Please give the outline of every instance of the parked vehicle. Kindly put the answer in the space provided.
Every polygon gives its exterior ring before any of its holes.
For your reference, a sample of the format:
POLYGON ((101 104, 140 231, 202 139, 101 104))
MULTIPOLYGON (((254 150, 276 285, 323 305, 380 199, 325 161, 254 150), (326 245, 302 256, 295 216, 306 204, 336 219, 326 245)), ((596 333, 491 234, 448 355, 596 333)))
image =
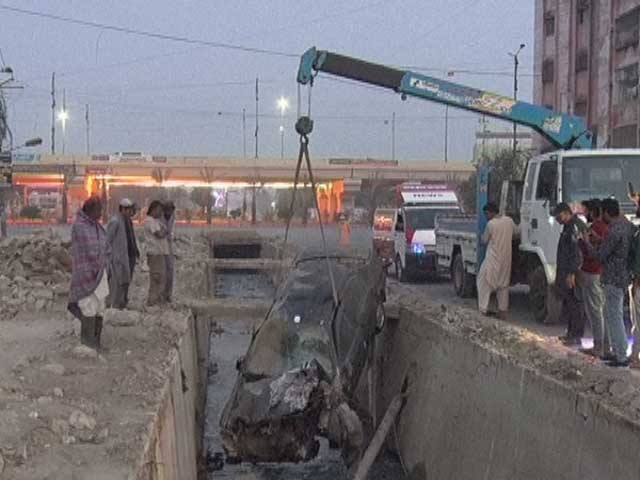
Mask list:
POLYGON ((372 227, 373 249, 381 259, 385 267, 394 263, 395 257, 394 234, 394 223, 396 216, 396 209, 388 208, 378 208, 374 213, 373 223, 372 227))
POLYGON ((437 273, 436 241, 435 234, 436 220, 439 215, 457 213, 462 213, 454 187, 444 184, 420 184, 412 183, 398 186, 398 198, 402 205, 396 211, 393 224, 394 238, 394 260, 396 277, 400 281, 407 281, 413 276, 437 273))

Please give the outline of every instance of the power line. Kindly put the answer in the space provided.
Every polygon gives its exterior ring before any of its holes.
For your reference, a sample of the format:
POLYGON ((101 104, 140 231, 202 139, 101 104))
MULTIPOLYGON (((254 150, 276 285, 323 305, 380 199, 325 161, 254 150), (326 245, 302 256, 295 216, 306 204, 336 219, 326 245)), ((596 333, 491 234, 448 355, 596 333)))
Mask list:
POLYGON ((229 43, 203 40, 156 32, 141 30, 114 25, 89 21, 37 11, 19 8, 0 4, 0 9, 20 14, 84 26, 151 38, 176 42, 239 51, 250 53, 277 56, 288 58, 299 58, 300 55, 292 53, 233 44, 229 43))

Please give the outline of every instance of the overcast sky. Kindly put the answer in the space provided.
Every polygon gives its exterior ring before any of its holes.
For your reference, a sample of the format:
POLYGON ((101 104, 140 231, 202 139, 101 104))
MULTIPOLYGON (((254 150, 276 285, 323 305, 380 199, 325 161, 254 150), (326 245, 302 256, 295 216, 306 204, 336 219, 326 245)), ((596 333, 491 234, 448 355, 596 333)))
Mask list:
MULTIPOLYGON (((70 118, 67 125, 66 152, 82 154, 86 151, 84 108, 89 103, 92 153, 131 151, 160 154, 243 155, 242 109, 247 109, 247 151, 252 157, 254 149, 255 77, 260 77, 260 123, 260 157, 280 157, 280 141, 277 98, 284 94, 292 103, 286 123, 286 154, 291 157, 298 152, 294 129, 297 58, 251 53, 150 38, 0 10, 0 46, 6 64, 11 66, 24 90, 7 91, 10 121, 16 143, 36 135, 45 139, 42 152, 50 150, 50 74, 56 71, 58 106, 64 89, 70 118)), ((495 0, 409 0, 399 1, 353 0, 225 0, 129 0, 0 0, 0 6, 11 6, 76 19, 211 42, 223 42, 296 54, 314 46, 390 65, 407 65, 431 69, 428 74, 445 78, 447 69, 474 71, 454 75, 454 81, 508 95, 512 94, 512 59, 507 55, 522 43, 528 44, 521 56, 521 98, 531 100, 533 80, 533 1, 495 0)), ((444 106, 414 99, 402 103, 396 94, 319 77, 312 93, 312 113, 317 123, 310 142, 311 156, 391 157, 391 115, 396 112, 396 157, 401 160, 442 160, 444 147, 444 106)), ((471 158, 478 117, 465 111, 450 110, 449 159, 467 161, 471 158)), ((61 132, 58 124, 58 152, 61 148, 61 132)))

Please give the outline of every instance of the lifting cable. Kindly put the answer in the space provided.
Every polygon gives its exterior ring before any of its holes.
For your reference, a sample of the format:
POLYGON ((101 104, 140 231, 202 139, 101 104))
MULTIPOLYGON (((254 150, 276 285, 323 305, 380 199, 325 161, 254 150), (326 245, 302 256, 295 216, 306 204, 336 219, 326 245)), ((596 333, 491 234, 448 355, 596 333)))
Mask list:
POLYGON ((300 148, 294 177, 293 190, 285 232, 283 251, 283 256, 287 245, 290 226, 294 211, 296 196, 302 164, 304 159, 313 195, 315 208, 318 219, 323 245, 324 254, 326 261, 331 284, 334 307, 338 308, 339 302, 335 280, 329 254, 325 232, 316 191, 316 185, 312 167, 308 148, 309 140, 308 135, 313 131, 313 121, 310 117, 311 113, 311 86, 308 90, 308 107, 306 116, 301 115, 301 96, 300 87, 298 84, 298 119, 295 126, 296 130, 300 137, 300 148))

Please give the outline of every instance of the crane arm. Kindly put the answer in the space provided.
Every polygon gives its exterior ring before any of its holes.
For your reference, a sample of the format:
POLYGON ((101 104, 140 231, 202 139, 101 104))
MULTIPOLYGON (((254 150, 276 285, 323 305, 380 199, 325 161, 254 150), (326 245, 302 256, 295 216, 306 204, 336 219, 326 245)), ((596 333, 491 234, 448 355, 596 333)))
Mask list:
POLYGON ((301 84, 311 84, 317 72, 322 72, 349 79, 390 89, 400 94, 405 98, 411 96, 459 108, 532 128, 558 148, 566 149, 575 148, 592 149, 592 138, 583 119, 579 117, 560 113, 541 106, 515 100, 509 97, 477 89, 413 72, 373 63, 331 52, 318 50, 313 46, 304 53, 301 59, 297 80, 301 84))

